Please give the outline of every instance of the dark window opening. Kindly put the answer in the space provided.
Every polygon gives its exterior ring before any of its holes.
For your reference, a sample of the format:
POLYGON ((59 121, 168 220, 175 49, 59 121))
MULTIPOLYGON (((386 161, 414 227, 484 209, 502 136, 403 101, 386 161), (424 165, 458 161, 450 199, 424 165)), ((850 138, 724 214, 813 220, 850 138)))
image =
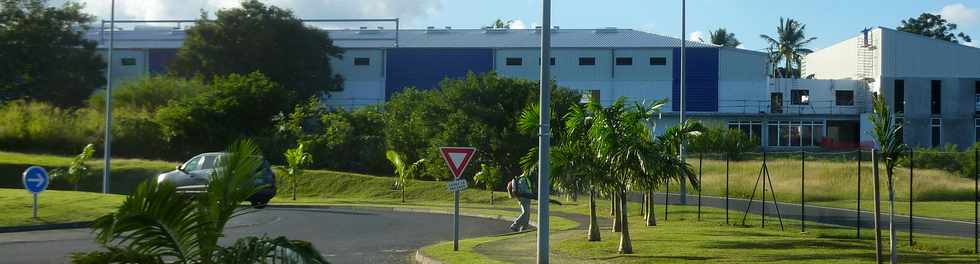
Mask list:
POLYGON ((523 59, 519 57, 510 57, 506 58, 506 65, 511 66, 521 66, 523 63, 523 59))
POLYGON ((975 81, 975 105, 976 113, 980 113, 980 81, 975 81))
POLYGON ((895 80, 894 83, 894 98, 893 98, 895 113, 904 113, 905 100, 904 97, 904 80, 895 80))
POLYGON ((931 80, 931 100, 930 104, 931 108, 931 113, 935 115, 941 114, 941 106, 942 108, 941 102, 941 80, 931 80))
POLYGON ((836 103, 836 105, 841 106, 850 106, 854 105, 854 92, 852 91, 835 91, 836 103))
POLYGON ((594 57, 580 57, 579 60, 579 65, 595 65, 596 63, 596 58, 594 57))
POLYGON ((931 120, 931 146, 935 148, 940 147, 941 147, 941 129, 942 123, 941 119, 935 118, 931 120))
POLYGON ((667 60, 666 57, 651 57, 650 60, 650 65, 665 65, 667 64, 667 60))
POLYGON ((782 93, 776 92, 778 93, 771 93, 771 107, 770 112, 773 113, 782 113, 783 96, 782 93))
POLYGON ((904 119, 902 118, 896 118, 895 121, 895 125, 902 125, 902 128, 898 129, 896 135, 897 141, 898 139, 899 144, 903 144, 904 142, 904 119))
POLYGON ((136 59, 134 58, 122 58, 121 60, 121 64, 124 66, 131 66, 136 65, 136 59))
POLYGON ((362 57, 355 57, 354 60, 354 65, 357 66, 365 66, 370 65, 370 58, 362 57))
POLYGON ((809 91, 807 90, 791 90, 791 104, 796 105, 808 105, 809 103, 809 91))
MULTIPOLYGON (((553 66, 556 64, 556 59, 555 57, 551 57, 550 60, 550 65, 553 66)), ((539 57, 537 62, 538 64, 539 66, 541 62, 541 61, 540 57, 539 57)))
POLYGON ((632 57, 617 57, 615 60, 616 65, 626 66, 627 65, 633 65, 633 61, 632 57))

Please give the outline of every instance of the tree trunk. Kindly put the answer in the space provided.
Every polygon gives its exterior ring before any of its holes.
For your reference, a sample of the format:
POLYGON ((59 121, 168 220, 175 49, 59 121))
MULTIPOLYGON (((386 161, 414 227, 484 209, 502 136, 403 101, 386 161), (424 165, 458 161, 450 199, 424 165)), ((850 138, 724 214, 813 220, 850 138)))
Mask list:
POLYGON ((647 202, 647 197, 646 193, 641 193, 642 199, 641 198, 640 211, 642 216, 644 216, 644 220, 646 217, 646 213, 645 213, 647 205, 646 200, 647 202))
POLYGON ((785 53, 785 69, 784 76, 788 77, 789 78, 793 78, 794 74, 792 70, 792 58, 791 54, 787 53, 786 55, 785 53))
POLYGON ((616 209, 618 205, 617 198, 615 194, 609 193, 610 202, 610 216, 616 216, 617 214, 616 209))
POLYGON ((404 203, 405 203, 405 194, 406 188, 405 184, 402 184, 401 189, 401 202, 404 203))
POLYGON ((655 204, 654 197, 654 193, 653 191, 649 191, 647 198, 648 207, 646 209, 646 225, 649 226, 656 226, 656 220, 654 204, 655 204))
POLYGON ((619 196, 621 195, 615 192, 614 191, 612 195, 614 203, 612 208, 615 213, 613 219, 613 232, 622 232, 622 220, 620 216, 623 214, 622 209, 621 203, 623 199, 619 196))
POLYGON ((622 228, 618 253, 621 254, 632 254, 633 252, 631 241, 629 233, 628 222, 628 203, 626 198, 626 194, 625 190, 621 191, 620 206, 621 211, 618 218, 621 218, 621 230, 622 228))
POLYGON ((297 179, 296 175, 292 175, 291 177, 292 181, 292 200, 294 200, 294 202, 297 198, 297 179))
POLYGON ((590 214, 588 236, 588 241, 601 241, 601 235, 599 229, 598 222, 597 224, 597 219, 596 200, 595 202, 596 195, 594 190, 590 190, 590 214))
POLYGON ((893 168, 886 166, 886 173, 888 177, 889 201, 889 221, 890 243, 890 259, 892 264, 898 263, 898 254, 896 246, 896 231, 894 227, 894 214, 895 216, 894 203, 895 199, 893 183, 893 168))
POLYGON ((492 208, 494 205, 494 192, 493 188, 490 188, 490 204, 492 208))
POLYGON ((880 185, 878 165, 878 154, 876 151, 872 151, 873 168, 872 166, 873 174, 873 183, 874 187, 873 191, 874 201, 874 219, 873 219, 875 231, 875 235, 876 263, 882 263, 882 243, 880 221, 880 185))

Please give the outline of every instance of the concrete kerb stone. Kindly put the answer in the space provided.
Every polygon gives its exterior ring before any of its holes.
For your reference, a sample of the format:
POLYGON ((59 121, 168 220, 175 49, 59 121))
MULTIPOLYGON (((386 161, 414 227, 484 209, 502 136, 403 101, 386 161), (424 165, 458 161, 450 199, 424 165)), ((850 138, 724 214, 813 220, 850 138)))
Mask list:
POLYGON ((68 229, 85 228, 90 227, 93 221, 81 221, 79 222, 74 222, 51 224, 32 225, 18 226, 0 227, 0 233, 14 233, 19 232, 38 231, 51 230, 68 229))

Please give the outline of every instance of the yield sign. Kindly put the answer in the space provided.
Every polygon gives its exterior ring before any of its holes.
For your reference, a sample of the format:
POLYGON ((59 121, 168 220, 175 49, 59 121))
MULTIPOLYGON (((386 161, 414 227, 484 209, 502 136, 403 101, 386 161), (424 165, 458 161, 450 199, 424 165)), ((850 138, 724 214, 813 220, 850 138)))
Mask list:
POLYGON ((476 150, 475 148, 465 147, 441 147, 440 150, 442 156, 446 162, 455 179, 459 179, 463 171, 468 163, 471 159, 476 150))

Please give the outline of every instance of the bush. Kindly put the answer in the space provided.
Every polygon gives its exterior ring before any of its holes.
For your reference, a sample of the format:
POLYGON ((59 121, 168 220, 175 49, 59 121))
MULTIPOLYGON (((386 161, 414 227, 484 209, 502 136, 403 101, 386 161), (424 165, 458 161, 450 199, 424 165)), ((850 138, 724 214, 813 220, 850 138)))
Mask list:
POLYGON ((760 143, 758 139, 749 137, 745 132, 735 129, 731 129, 723 127, 707 127, 701 135, 691 138, 689 143, 691 151, 697 153, 720 153, 725 154, 733 160, 739 160, 743 153, 757 149, 760 143))
MULTIPOLYGON (((113 90, 113 104, 114 110, 123 111, 141 111, 153 113, 159 108, 163 107, 173 100, 179 100, 196 95, 208 90, 207 86, 201 79, 184 79, 179 77, 163 75, 155 75, 125 82, 120 86, 113 90)), ((97 93, 88 98, 88 105, 99 112, 103 112, 105 107, 105 93, 97 93)))
POLYGON ((168 143, 179 148, 177 152, 187 155, 218 150, 239 138, 265 136, 272 133, 273 117, 278 113, 288 110, 291 92, 256 71, 246 75, 231 74, 225 77, 216 77, 206 92, 174 101, 156 111, 155 120, 162 127, 163 136, 168 143))
POLYGON ((335 112, 329 112, 317 98, 311 98, 307 103, 298 105, 288 117, 280 117, 276 126, 279 132, 276 140, 285 143, 296 141, 306 145, 311 153, 317 158, 312 167, 319 168, 378 174, 387 174, 391 172, 391 167, 385 160, 385 151, 383 130, 384 124, 383 115, 377 107, 360 108, 353 111, 340 110, 335 112))
MULTIPOLYGON (((914 168, 939 169, 951 172, 958 172, 963 168, 962 163, 965 162, 963 155, 964 153, 959 151, 955 145, 948 144, 940 148, 914 148, 914 168)), ((913 164, 910 163, 909 155, 905 154, 898 162, 898 166, 904 167, 908 167, 913 164)), ((972 163, 972 159, 968 162, 972 163)))
POLYGON ((0 118, 4 123, 0 128, 0 149, 15 151, 34 152, 50 152, 62 154, 71 154, 91 142, 101 141, 102 117, 97 113, 89 109, 67 110, 42 102, 33 102, 21 100, 14 100, 0 105, 0 118))

